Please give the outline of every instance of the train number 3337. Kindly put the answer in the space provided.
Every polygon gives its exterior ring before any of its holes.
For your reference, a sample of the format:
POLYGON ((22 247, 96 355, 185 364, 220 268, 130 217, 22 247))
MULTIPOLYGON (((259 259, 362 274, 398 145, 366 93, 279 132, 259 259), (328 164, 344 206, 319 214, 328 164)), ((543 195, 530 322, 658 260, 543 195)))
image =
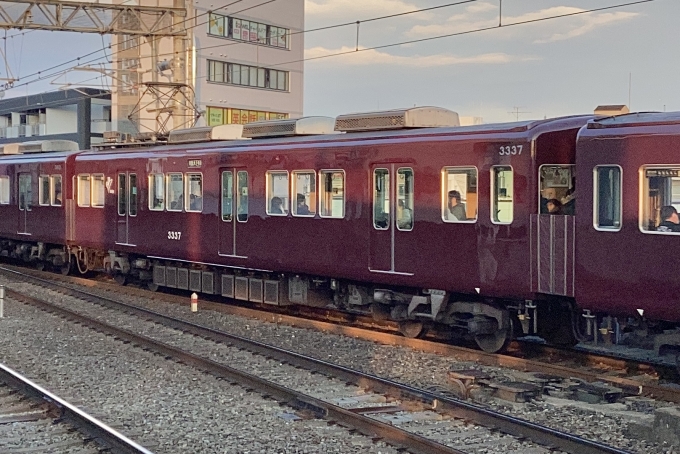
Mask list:
POLYGON ((523 145, 517 145, 515 146, 500 146, 499 153, 499 155, 503 156, 504 155, 521 155, 522 153, 523 145))
POLYGON ((176 231, 168 231, 168 239, 171 240, 180 240, 182 232, 176 231))

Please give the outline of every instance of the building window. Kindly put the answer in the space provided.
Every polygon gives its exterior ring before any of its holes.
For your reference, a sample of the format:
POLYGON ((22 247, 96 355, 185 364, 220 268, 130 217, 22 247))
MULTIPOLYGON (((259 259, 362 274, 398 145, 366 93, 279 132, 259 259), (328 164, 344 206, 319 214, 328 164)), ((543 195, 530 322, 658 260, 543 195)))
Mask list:
POLYGON ((0 176, 0 204, 6 205, 10 203, 10 180, 9 176, 0 176))
POLYGON ((320 170, 320 180, 319 187, 320 194, 319 198, 320 208, 320 216, 328 218, 343 218, 345 209, 345 175, 343 170, 320 170))
POLYGON ((513 220, 513 204, 514 200, 513 195, 513 171, 511 167, 507 166, 493 166, 491 170, 491 192, 492 196, 491 215, 492 222, 498 224, 510 224, 513 220))
POLYGON ((223 83, 235 85, 255 87, 273 90, 284 91, 288 91, 288 81, 289 73, 285 71, 231 63, 212 60, 208 60, 208 82, 223 83))
POLYGON ((477 167, 445 167, 442 172, 442 177, 443 181, 442 186, 442 219, 446 222, 458 223, 459 222, 475 222, 477 219, 477 167))
POLYGON ((50 177, 47 175, 41 175, 39 178, 39 195, 40 193, 39 202, 39 206, 50 206, 50 188, 49 181, 50 177))
POLYGON ((184 202, 184 198, 183 189, 184 191, 183 176, 181 173, 172 173, 167 176, 168 180, 166 201, 167 199, 167 211, 182 211, 184 202))
POLYGON ((292 193, 295 194, 295 199, 292 210, 294 216, 314 216, 316 212, 316 175, 314 171, 295 171, 293 174, 293 189, 292 193))
POLYGON ((259 45, 263 45, 287 49, 289 40, 290 30, 286 28, 274 26, 253 21, 249 21, 211 13, 209 17, 208 26, 208 34, 212 36, 221 37, 256 43, 259 45))
POLYGON ((267 214, 275 216, 284 216, 287 214, 289 205, 289 177, 287 171, 269 171, 266 178, 267 184, 267 214))
POLYGON ((621 227, 621 168, 618 166, 598 166, 594 169, 595 195, 594 218, 594 224, 597 229, 619 231, 621 227))
POLYGON ((149 209, 153 211, 162 211, 165 207, 165 179, 164 174, 151 174, 149 177, 149 209))

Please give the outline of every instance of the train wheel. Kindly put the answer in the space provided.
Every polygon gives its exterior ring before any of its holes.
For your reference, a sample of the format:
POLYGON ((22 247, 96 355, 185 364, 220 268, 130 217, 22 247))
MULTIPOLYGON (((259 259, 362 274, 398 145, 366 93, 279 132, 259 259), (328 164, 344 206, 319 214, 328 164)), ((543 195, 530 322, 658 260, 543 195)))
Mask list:
POLYGON ((36 262, 35 267, 38 271, 44 271, 45 269, 45 263, 41 261, 37 261, 39 262, 36 262))
POLYGON ((112 277, 114 277, 114 281, 120 285, 123 286, 127 284, 127 276, 123 274, 117 273, 112 277))
POLYGON ((507 346, 512 338, 512 334, 514 329, 512 319, 509 319, 509 327, 497 330, 494 334, 476 335, 475 334, 474 339, 479 348, 483 351, 489 353, 495 353, 504 350, 507 346))
POLYGON ((147 281, 146 285, 147 289, 153 292, 154 292, 158 291, 159 287, 159 285, 151 281, 147 281))
POLYGON ((424 325, 422 322, 414 321, 400 321, 399 324, 399 332, 404 336, 410 338, 416 338, 424 334, 424 325))
POLYGON ((70 274, 72 269, 72 263, 69 261, 61 266, 60 268, 59 266, 59 270, 62 275, 66 276, 70 274))

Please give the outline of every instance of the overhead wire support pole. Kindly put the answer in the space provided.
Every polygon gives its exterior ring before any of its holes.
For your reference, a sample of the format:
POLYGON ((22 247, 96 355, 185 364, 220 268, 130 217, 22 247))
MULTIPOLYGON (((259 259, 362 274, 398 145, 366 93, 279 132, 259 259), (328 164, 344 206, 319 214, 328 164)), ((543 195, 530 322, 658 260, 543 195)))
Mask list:
POLYGON ((152 36, 185 36, 187 32, 184 26, 175 27, 177 17, 186 17, 186 9, 146 6, 107 4, 92 2, 42 0, 1 0, 0 5, 0 28, 8 28, 81 32, 85 33, 118 34, 152 36), (22 9, 13 6, 17 4, 26 6, 22 9))
POLYGON ((360 21, 356 21, 357 30, 356 39, 356 51, 360 50, 359 49, 359 33, 360 21))
POLYGON ((499 27, 502 27, 502 0, 499 0, 499 27))

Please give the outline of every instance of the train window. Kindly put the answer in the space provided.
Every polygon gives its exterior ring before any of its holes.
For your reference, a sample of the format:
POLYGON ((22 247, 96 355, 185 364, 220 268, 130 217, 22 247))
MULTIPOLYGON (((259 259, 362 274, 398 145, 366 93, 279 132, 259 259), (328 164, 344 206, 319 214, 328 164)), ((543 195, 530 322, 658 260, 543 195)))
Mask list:
POLYGON ((513 169, 509 166, 493 166, 491 169, 491 192, 492 196, 491 207, 491 219, 493 223, 500 224, 510 224, 513 220, 513 169))
POLYGON ((19 209, 22 210, 30 211, 33 202, 32 197, 32 189, 31 174, 19 174, 19 209))
POLYGON ((9 204, 10 200, 10 180, 9 176, 0 176, 0 204, 9 204))
POLYGON ((223 221, 231 222, 233 214, 232 215, 233 199, 233 175, 231 171, 222 171, 222 179, 221 192, 222 196, 221 207, 221 217, 223 221))
POLYGON ((594 217, 594 227, 599 230, 616 231, 620 231, 622 221, 621 214, 622 208, 621 189, 622 181, 621 168, 618 166, 597 166, 594 170, 595 196, 594 217))
POLYGON ((247 222, 249 214, 248 193, 248 173, 245 171, 239 171, 237 174, 237 190, 236 194, 237 198, 237 220, 240 222, 247 222))
POLYGON ((91 200, 91 207, 103 207, 105 199, 105 178, 103 174, 92 174, 91 187, 92 191, 91 200))
POLYGON ((137 195, 138 191, 137 184, 137 179, 136 174, 129 174, 129 216, 137 216, 137 195))
POLYGON ((295 203, 293 203, 292 210, 294 216, 314 216, 316 212, 316 173, 313 171, 295 171, 293 174, 292 185, 293 183, 292 193, 295 194, 295 203))
POLYGON ((91 194, 90 175, 78 175, 78 207, 89 207, 91 194))
POLYGON ((395 218, 397 229, 407 231, 413 230, 414 188, 413 170, 410 168, 399 168, 397 172, 397 190, 396 199, 397 201, 395 218))
POLYGON ((164 174, 149 174, 149 209, 153 211, 162 211, 165 207, 165 179, 164 174))
POLYGON ((477 188, 478 172, 476 167, 445 167, 442 171, 442 219, 446 222, 454 223, 471 222, 476 222, 478 209, 478 195, 477 188))
POLYGON ((374 176, 373 213, 373 224, 375 229, 382 230, 388 230, 391 221, 390 212, 390 201, 389 197, 390 189, 389 170, 385 169, 374 169, 374 176))
POLYGON ((541 165, 539 171, 540 193, 539 214, 554 214, 575 215, 575 188, 574 165, 541 165), (552 201, 549 209, 548 202, 552 201))
POLYGON ((127 197, 128 193, 127 184, 127 174, 118 174, 118 215, 122 216, 127 214, 127 197))
POLYGON ((51 175, 50 178, 50 182, 51 206, 62 206, 62 175, 51 175))
POLYGON ((680 210, 680 165, 676 166, 654 167, 644 167, 640 169, 641 199, 639 222, 639 229, 646 233, 652 232, 668 234, 680 233, 680 218, 678 218, 678 210, 680 210))
POLYGON ((185 209, 189 212, 202 212, 203 208, 202 174, 198 173, 187 173, 185 180, 186 184, 185 193, 188 195, 185 200, 185 209))
POLYGON ((274 216, 283 216, 287 214, 289 205, 289 176, 287 171, 268 171, 266 180, 267 182, 267 214, 274 216))
POLYGON ((319 198, 320 206, 320 216, 330 218, 343 218, 345 207, 345 175, 343 170, 321 170, 319 174, 319 187, 320 194, 319 198))
POLYGON ((167 208, 168 211, 182 211, 184 202, 184 198, 183 191, 184 191, 183 176, 181 173, 171 173, 167 175, 167 194, 166 198, 167 208))
POLYGON ((50 206, 50 196, 49 175, 40 175, 39 180, 39 206, 50 206))

